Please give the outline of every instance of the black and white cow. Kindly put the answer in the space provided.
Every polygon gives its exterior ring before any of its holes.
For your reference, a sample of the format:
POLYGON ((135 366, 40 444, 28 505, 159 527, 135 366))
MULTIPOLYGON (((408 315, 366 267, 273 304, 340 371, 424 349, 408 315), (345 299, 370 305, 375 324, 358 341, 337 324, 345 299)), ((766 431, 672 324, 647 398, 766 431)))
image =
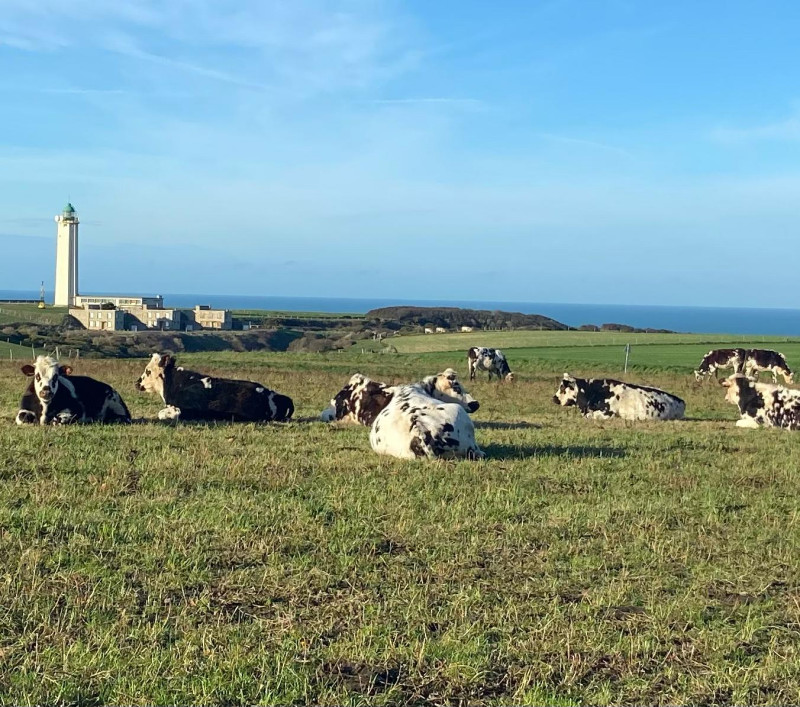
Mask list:
POLYGON ((737 427, 757 428, 761 425, 792 430, 800 430, 800 390, 786 388, 778 385, 754 382, 742 374, 734 374, 721 383, 728 388, 725 399, 738 407, 741 417, 736 423, 737 427))
MULTIPOLYGON (((769 371, 772 373, 773 383, 777 383, 779 374, 783 376, 786 383, 793 384, 793 374, 789 367, 783 354, 772 350, 752 349, 748 349, 744 355, 743 372, 749 378, 757 380, 761 371, 769 371)), ((741 369, 735 372, 742 372, 741 369)))
POLYGON ((685 411, 685 402, 678 397, 657 388, 627 383, 611 379, 585 379, 577 378, 565 373, 552 402, 564 406, 577 406, 584 417, 595 419, 606 419, 617 417, 627 420, 667 420, 683 418, 685 411))
POLYGON ((219 378, 188 370, 175 365, 175 360, 172 355, 154 353, 136 384, 138 390, 158 394, 167 406, 158 413, 158 419, 255 422, 262 421, 289 421, 294 411, 292 399, 267 388, 260 383, 242 380, 219 378))
POLYGON ((505 356, 501 350, 492 348, 482 347, 471 347, 467 353, 469 376, 469 380, 474 380, 476 371, 487 371, 490 381, 494 375, 499 380, 504 379, 510 382, 514 379, 514 375, 511 371, 505 356))
POLYGON ((744 365, 746 353, 744 349, 738 348, 732 349, 719 349, 709 351, 703 358, 698 368, 693 372, 697 381, 701 380, 705 377, 709 377, 713 374, 716 380, 718 369, 733 368, 734 373, 740 373, 744 365))
POLYGON ((93 422, 131 422, 130 414, 119 393, 107 384, 85 376, 73 376, 71 367, 61 365, 52 357, 38 356, 34 364, 26 364, 21 369, 24 374, 32 379, 22 398, 16 420, 16 424, 37 423, 42 425, 93 422))
POLYGON ((437 375, 427 377, 418 383, 390 386, 371 380, 361 374, 355 374, 331 402, 331 406, 321 413, 324 421, 345 420, 371 426, 370 445, 376 453, 406 459, 444 457, 459 457, 480 460, 484 455, 474 439, 474 426, 467 412, 475 412, 480 405, 459 384, 455 370, 449 369, 437 375))

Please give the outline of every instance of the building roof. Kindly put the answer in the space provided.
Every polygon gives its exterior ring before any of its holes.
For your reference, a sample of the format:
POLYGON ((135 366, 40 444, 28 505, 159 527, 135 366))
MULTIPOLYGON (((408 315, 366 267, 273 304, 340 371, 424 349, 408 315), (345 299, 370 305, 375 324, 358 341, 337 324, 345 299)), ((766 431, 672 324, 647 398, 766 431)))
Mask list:
POLYGON ((63 211, 64 214, 70 213, 68 214, 74 214, 75 210, 72 204, 68 202, 64 208, 63 211))

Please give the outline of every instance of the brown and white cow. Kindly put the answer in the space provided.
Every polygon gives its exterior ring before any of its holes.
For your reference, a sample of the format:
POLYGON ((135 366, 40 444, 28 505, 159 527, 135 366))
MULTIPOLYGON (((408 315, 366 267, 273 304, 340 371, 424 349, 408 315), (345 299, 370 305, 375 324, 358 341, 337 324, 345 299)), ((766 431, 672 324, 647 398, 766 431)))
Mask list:
POLYGON ((683 418, 685 411, 685 403, 681 398, 660 389, 608 379, 588 379, 576 378, 566 372, 552 401, 563 406, 576 406, 584 417, 595 419, 607 419, 615 417, 633 421, 648 420, 670 420, 683 418))
POLYGON ((745 357, 745 350, 741 348, 732 348, 728 349, 718 349, 709 351, 703 358, 698 368, 694 371, 695 379, 699 381, 714 374, 715 380, 718 376, 717 372, 719 369, 732 368, 735 373, 740 373, 744 365, 745 357))
POLYGON ((490 381, 494 375, 499 380, 513 381, 514 375, 511 371, 504 353, 498 349, 483 347, 471 347, 467 353, 469 376, 469 380, 474 380, 476 371, 487 371, 490 381))
POLYGON ((773 383, 777 383, 779 374, 783 376, 786 383, 793 384, 793 374, 788 365, 785 356, 778 352, 772 350, 754 349, 748 349, 744 355, 743 373, 749 378, 757 380, 761 371, 768 371, 772 373, 773 383))
POLYGON ((321 416, 324 421, 346 420, 370 426, 370 444, 374 452, 406 459, 444 457, 459 457, 477 459, 484 457, 474 438, 474 426, 467 412, 475 412, 480 405, 459 384, 455 370, 449 369, 437 375, 427 377, 418 383, 390 386, 371 380, 361 374, 355 374, 334 398, 321 416))
POLYGON ((761 425, 792 430, 800 430, 800 390, 792 389, 777 385, 754 382, 742 374, 734 374, 721 383, 728 389, 725 399, 738 407, 741 418, 736 423, 737 427, 757 428, 761 425))
POLYGON ((174 357, 168 354, 154 353, 136 384, 137 390, 158 394, 167 406, 157 414, 160 420, 189 420, 258 422, 263 421, 289 421, 294 411, 293 403, 290 398, 269 389, 260 383, 242 380, 213 377, 176 366, 174 357))
POLYGON ((34 363, 24 365, 21 370, 31 380, 22 398, 16 420, 16 424, 65 424, 95 422, 131 422, 130 414, 119 393, 107 384, 89 377, 72 375, 72 368, 61 364, 52 357, 38 356, 34 363))

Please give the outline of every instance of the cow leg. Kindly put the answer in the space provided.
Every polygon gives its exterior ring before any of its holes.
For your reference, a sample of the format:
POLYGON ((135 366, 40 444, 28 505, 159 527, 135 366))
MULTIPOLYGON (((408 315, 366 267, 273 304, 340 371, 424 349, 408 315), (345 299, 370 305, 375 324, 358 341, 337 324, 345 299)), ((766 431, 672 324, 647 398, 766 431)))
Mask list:
POLYGON ((756 419, 748 415, 746 415, 736 422, 736 426, 744 428, 757 429, 759 425, 756 419))
POLYGON ((82 415, 69 409, 65 409, 56 414, 51 420, 51 424, 56 425, 64 425, 76 423, 82 421, 82 415))
POLYGON ((181 412, 180 408, 170 405, 169 405, 164 408, 158 412, 157 416, 159 420, 180 420, 181 412))
POLYGON ((485 454, 476 444, 468 450, 466 457, 467 459, 477 461, 481 460, 485 458, 485 454))
POLYGON ((17 425, 30 424, 35 424, 38 420, 37 415, 33 412, 29 410, 21 409, 18 413, 16 417, 15 421, 17 425))

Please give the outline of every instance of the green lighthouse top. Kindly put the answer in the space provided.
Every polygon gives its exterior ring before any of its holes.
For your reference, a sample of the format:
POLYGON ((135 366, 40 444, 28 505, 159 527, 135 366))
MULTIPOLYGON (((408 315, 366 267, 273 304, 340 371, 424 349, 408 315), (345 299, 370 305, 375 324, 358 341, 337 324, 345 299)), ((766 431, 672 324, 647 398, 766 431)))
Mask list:
POLYGON ((63 212, 65 214, 74 214, 75 210, 71 203, 68 202, 66 206, 64 207, 63 212))

